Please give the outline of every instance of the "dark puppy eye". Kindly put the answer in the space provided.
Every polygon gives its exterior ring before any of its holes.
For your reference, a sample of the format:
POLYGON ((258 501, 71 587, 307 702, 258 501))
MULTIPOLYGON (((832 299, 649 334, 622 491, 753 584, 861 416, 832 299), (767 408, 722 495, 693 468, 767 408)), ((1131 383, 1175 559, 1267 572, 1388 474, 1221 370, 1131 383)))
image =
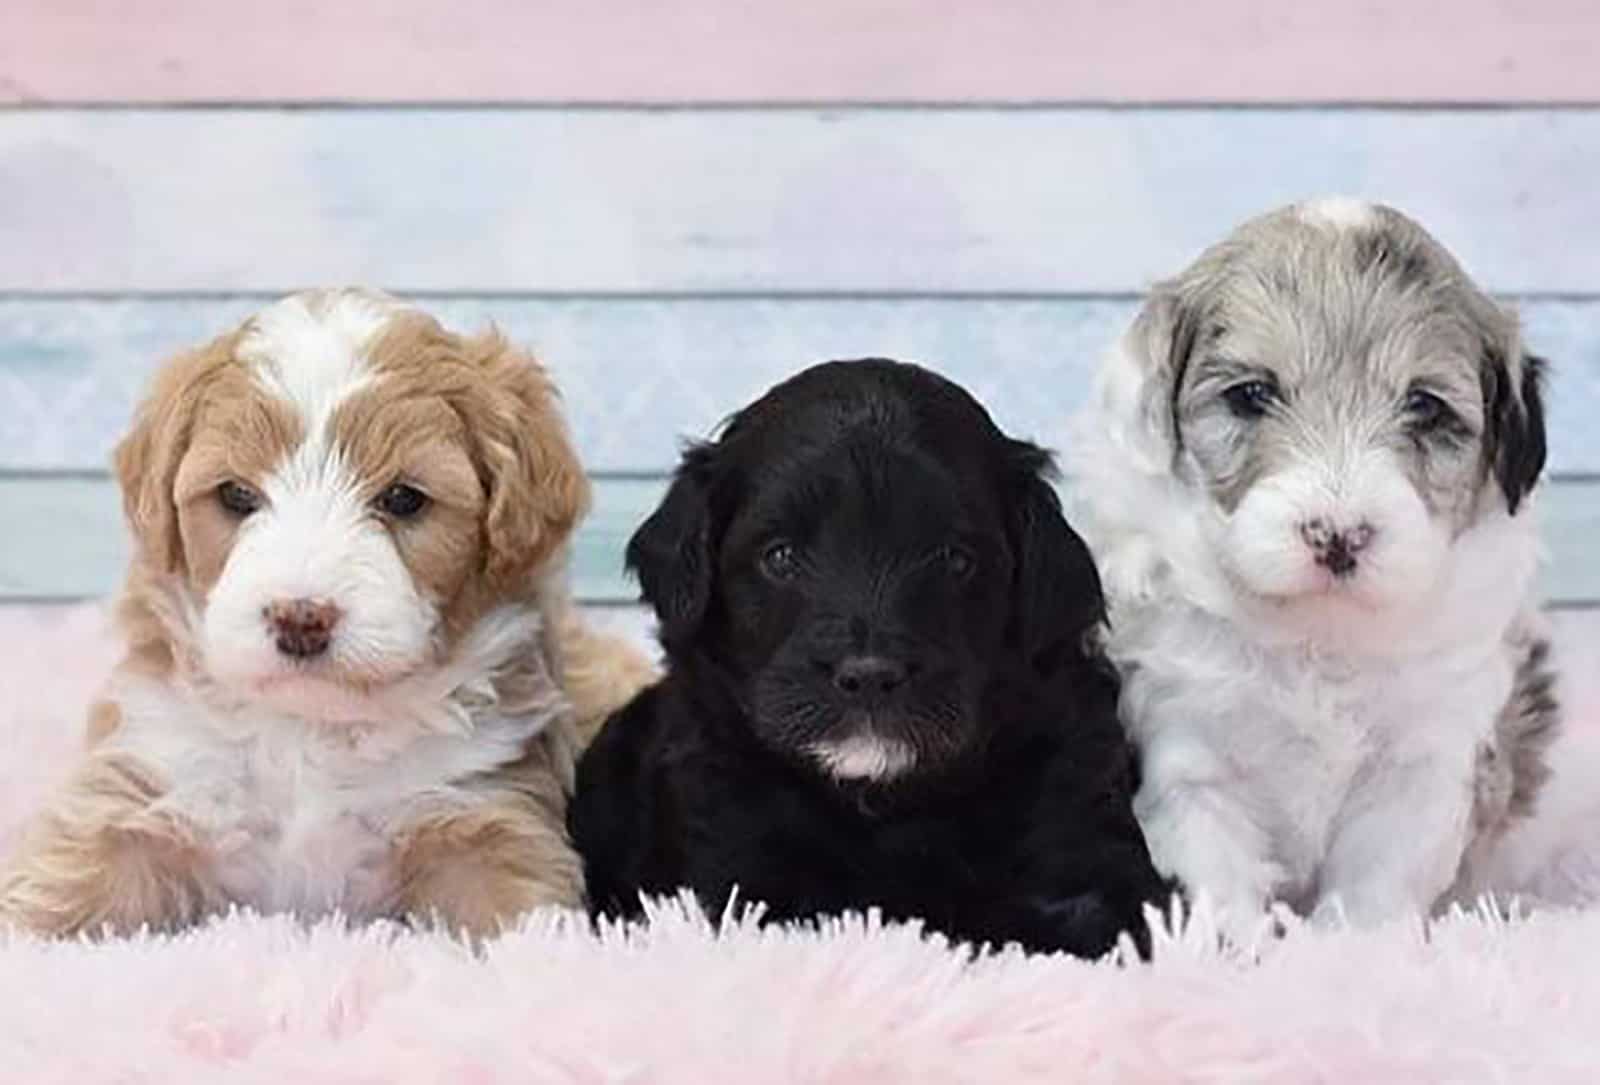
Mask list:
POLYGON ((260 495, 250 488, 236 481, 230 480, 220 484, 216 491, 217 500, 224 510, 234 516, 242 519, 252 514, 260 508, 262 501, 260 495))
POLYGON ((776 541, 763 548, 759 561, 760 568, 764 575, 775 582, 783 582, 793 579, 800 571, 800 560, 798 552, 792 544, 785 541, 776 541))
POLYGON ((977 560, 971 552, 959 546, 948 545, 937 551, 937 559, 948 574, 957 579, 966 579, 976 571, 977 560))
POLYGON ((374 500, 374 507, 384 514, 395 519, 402 520, 413 518, 425 508, 429 500, 426 494, 414 487, 403 483, 397 483, 383 490, 374 500))
POLYGON ((1230 410, 1238 417, 1246 419, 1253 419, 1262 417, 1271 405, 1279 399, 1279 392, 1275 385, 1268 381, 1259 379, 1242 382, 1225 389, 1222 394, 1230 410))
POLYGON ((1409 423, 1416 429, 1424 432, 1436 429, 1448 422, 1453 416, 1453 412, 1441 397, 1424 389, 1414 388, 1407 395, 1404 406, 1409 423))

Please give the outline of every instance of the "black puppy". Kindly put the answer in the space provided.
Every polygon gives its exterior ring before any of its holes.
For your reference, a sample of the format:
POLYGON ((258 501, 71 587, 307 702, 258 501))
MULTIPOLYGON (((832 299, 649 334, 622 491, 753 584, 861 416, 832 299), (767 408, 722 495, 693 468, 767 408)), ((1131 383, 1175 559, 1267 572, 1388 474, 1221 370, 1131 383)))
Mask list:
POLYGON ((715 914, 736 887, 741 900, 765 902, 769 918, 792 919, 878 907, 887 918, 917 918, 958 940, 1100 955, 1127 929, 1143 944, 1142 905, 1165 895, 1131 811, 1130 757, 1115 714, 1118 683, 1096 646, 1105 608, 1091 555, 1063 518, 1042 449, 1004 436, 965 390, 912 364, 870 360, 820 364, 781 384, 734 417, 717 441, 689 449, 662 504, 631 540, 626 557, 659 617, 667 676, 612 717, 581 762, 569 821, 597 914, 637 914, 642 894, 666 894, 688 885, 715 914))

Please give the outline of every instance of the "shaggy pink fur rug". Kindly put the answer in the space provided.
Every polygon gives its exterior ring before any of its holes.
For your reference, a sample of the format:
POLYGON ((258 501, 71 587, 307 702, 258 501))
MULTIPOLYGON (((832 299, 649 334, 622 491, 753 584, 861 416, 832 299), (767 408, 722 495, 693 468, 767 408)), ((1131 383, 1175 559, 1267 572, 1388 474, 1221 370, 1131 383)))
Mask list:
MULTIPOLYGON (((539 916, 476 954, 445 938, 379 927, 349 932, 330 922, 308 928, 281 917, 230 916, 180 939, 48 944, 0 936, 0 1083, 377 1082, 555 1082, 1466 1081, 1592 1082, 1600 1071, 1600 912, 1551 908, 1514 923, 1469 914, 1370 932, 1323 932, 1296 925, 1253 964, 1217 955, 1203 919, 1159 941, 1154 964, 1134 967, 1004 955, 971 961, 914 931, 854 919, 807 933, 715 924, 676 904, 663 905, 648 928, 593 937, 567 917, 539 916)), ((0 811, 0 849, 67 765, 79 739, 83 701, 113 657, 97 611, 0 612, 0 811)), ((1591 890, 1598 789, 1580 757, 1600 749, 1600 698, 1568 693, 1577 717, 1547 820, 1523 842, 1518 867, 1553 897, 1576 901, 1591 890)), ((1568 652, 1572 674, 1595 676, 1600 651, 1568 652)))

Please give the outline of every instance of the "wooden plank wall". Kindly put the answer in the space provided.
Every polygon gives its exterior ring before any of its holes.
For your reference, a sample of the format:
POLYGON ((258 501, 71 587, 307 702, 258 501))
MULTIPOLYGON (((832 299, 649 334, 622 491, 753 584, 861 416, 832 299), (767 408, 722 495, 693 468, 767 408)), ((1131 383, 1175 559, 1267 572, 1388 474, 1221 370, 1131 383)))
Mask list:
POLYGON ((608 4, 503 0, 248 4, 135 0, 13 0, 0 7, 0 400, 0 511, 9 535, 0 557, 0 601, 55 601, 108 591, 124 552, 104 459, 153 366, 174 349, 215 333, 280 291, 317 283, 368 282, 411 295, 464 328, 495 321, 543 355, 560 380, 585 459, 600 476, 598 511, 575 556, 578 590, 595 603, 632 597, 617 568, 620 544, 657 492, 677 444, 786 373, 818 358, 884 354, 919 359, 971 385, 1009 429, 1055 444, 1101 351, 1130 317, 1140 292, 1241 218, 1286 200, 1333 192, 1387 200, 1417 215, 1523 315, 1530 346, 1553 359, 1549 593, 1568 609, 1600 606, 1600 481, 1600 107, 1600 13, 1580 0, 1388 5, 1258 3, 819 0, 806 6, 690 0, 608 4))
POLYGON ((785 102, 1249 102, 1593 103, 1599 55, 1591 0, 1413 0, 1395 3, 1287 3, 1280 0, 989 0, 811 0, 807 3, 752 3, 747 0, 344 0, 279 0, 271 5, 201 0, 10 0, 0 11, 0 95, 21 102, 785 102))

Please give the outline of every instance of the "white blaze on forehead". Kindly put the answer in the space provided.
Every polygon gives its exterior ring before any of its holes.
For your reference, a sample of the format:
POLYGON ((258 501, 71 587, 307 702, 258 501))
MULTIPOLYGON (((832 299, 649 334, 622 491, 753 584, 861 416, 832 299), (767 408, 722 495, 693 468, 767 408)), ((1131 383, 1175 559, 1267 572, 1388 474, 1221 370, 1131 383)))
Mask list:
POLYGON ((1366 228, 1376 224, 1376 215, 1373 206, 1368 202, 1353 198, 1336 196, 1309 201, 1299 206, 1298 214, 1302 221, 1315 225, 1346 229, 1366 228))
POLYGON ((321 436, 328 419, 340 403, 372 378, 367 367, 367 349, 389 320, 406 306, 396 300, 377 293, 350 291, 319 291, 293 295, 263 310, 253 318, 237 349, 238 356, 253 367, 264 390, 294 406, 306 424, 306 433, 315 440, 321 436))
MULTIPOLYGON (((251 480, 267 500, 240 528, 232 551, 208 601, 204 620, 205 656, 210 673, 224 682, 266 695, 259 682, 283 673, 286 666, 262 617, 264 607, 278 600, 310 599, 332 604, 340 614, 324 664, 371 681, 389 681, 427 662, 438 617, 436 603, 422 596, 386 529, 372 514, 367 501, 376 480, 355 478, 334 442, 333 417, 340 404, 374 380, 367 353, 391 317, 406 307, 381 295, 351 291, 298 294, 267 308, 252 321, 237 350, 265 391, 289 404, 303 419, 305 439, 264 478, 251 480)), ((308 716, 340 709, 338 705, 296 701, 289 710, 308 716)))

